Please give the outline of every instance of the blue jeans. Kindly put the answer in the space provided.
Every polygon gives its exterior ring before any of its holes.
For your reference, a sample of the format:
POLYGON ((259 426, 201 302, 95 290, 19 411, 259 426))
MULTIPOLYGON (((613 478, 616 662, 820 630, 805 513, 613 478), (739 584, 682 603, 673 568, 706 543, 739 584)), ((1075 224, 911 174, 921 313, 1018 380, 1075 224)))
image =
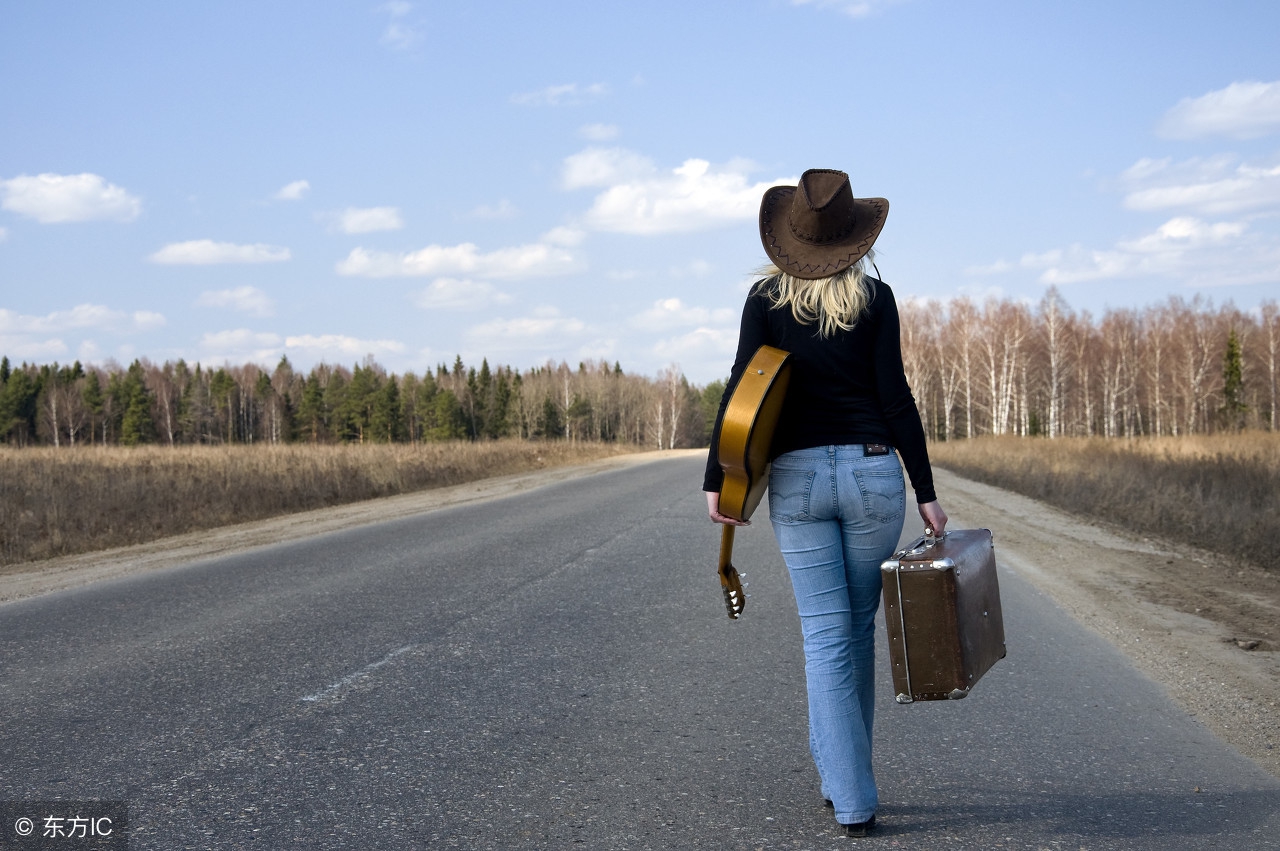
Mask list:
POLYGON ((904 522, 905 497, 902 471, 896 453, 864 457, 862 445, 816 447, 787 453, 773 461, 768 486, 771 521, 792 581, 803 632, 809 711, 810 748, 821 779, 823 796, 834 803, 836 820, 845 824, 865 821, 873 815, 879 802, 872 767, 872 736, 874 712, 874 619, 881 597, 881 563, 894 553, 904 522))

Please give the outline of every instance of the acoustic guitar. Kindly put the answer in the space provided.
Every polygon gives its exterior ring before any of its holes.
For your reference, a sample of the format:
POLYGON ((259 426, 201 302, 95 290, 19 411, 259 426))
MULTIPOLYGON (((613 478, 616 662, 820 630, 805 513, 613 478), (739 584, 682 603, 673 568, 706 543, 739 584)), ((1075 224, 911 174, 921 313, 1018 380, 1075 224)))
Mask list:
MULTIPOLYGON (((761 346, 750 360, 730 399, 721 423, 718 446, 718 460, 724 472, 719 504, 719 512, 736 520, 747 521, 758 506, 767 487, 769 466, 769 452, 777 420, 782 408, 790 375, 789 353, 770 346, 761 346)), ((729 619, 738 619, 746 605, 742 577, 731 562, 735 526, 723 524, 718 571, 729 619)))

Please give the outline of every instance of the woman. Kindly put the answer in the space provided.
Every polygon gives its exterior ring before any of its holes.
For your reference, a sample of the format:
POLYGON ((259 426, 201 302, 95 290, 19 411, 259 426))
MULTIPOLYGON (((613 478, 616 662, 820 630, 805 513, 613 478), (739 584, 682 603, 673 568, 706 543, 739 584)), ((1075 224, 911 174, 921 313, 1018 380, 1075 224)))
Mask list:
MULTIPOLYGON (((769 489, 770 518, 791 577, 801 621, 806 661, 811 751, 821 779, 823 796, 849 835, 864 836, 873 826, 878 801, 871 760, 874 705, 874 617, 880 601, 880 564, 894 552, 904 523, 904 485, 898 453, 909 475, 925 527, 941 535, 948 520, 935 495, 922 424, 904 374, 897 309, 891 288, 865 272, 889 208, 885 198, 854 199, 847 173, 818 169, 805 172, 797 186, 772 187, 764 194, 759 219, 763 247, 773 264, 749 294, 743 313, 736 359, 722 400, 714 434, 718 436, 725 409, 748 361, 762 344, 790 351, 792 368, 787 397, 774 434, 769 489)), ((738 524, 718 511, 723 475, 714 438, 704 481, 709 513, 714 522, 738 524)))

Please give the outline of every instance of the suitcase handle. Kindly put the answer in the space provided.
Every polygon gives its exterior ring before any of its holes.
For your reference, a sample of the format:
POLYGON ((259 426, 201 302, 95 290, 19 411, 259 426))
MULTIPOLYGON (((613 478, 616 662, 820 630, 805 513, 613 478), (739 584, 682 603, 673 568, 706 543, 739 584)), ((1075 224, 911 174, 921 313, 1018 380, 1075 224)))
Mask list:
POLYGON ((924 535, 919 538, 904 551, 903 554, 913 556, 922 554, 929 548, 940 545, 944 542, 945 538, 948 533, 944 531, 941 535, 933 535, 931 529, 926 528, 924 535))

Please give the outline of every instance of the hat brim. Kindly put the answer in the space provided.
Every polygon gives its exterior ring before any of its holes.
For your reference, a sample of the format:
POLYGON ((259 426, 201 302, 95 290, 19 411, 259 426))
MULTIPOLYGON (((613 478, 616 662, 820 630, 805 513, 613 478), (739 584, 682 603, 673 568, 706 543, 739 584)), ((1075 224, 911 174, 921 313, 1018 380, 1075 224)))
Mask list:
POLYGON ((762 243, 766 253, 778 268, 798 278, 815 279, 831 276, 851 266, 867 254, 880 234, 886 220, 889 204, 885 198, 853 198, 854 226, 848 235, 839 240, 819 245, 801 240, 792 233, 786 218, 797 186, 777 186, 766 190, 760 207, 759 224, 762 243))

